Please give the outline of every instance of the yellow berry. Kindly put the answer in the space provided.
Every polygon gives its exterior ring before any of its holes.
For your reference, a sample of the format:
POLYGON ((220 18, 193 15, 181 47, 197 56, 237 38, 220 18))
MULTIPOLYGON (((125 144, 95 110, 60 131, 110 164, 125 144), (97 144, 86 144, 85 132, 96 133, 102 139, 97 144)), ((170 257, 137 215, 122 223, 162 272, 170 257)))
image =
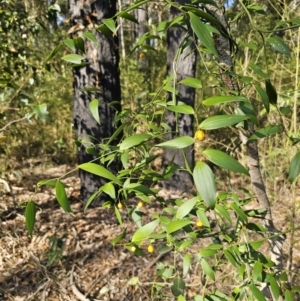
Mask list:
POLYGON ((141 59, 145 58, 145 53, 143 52, 141 52, 139 56, 140 58, 141 59))
POLYGON ((199 219, 196 224, 198 228, 199 227, 203 227, 203 224, 199 219))
POLYGON ((140 208, 143 207, 143 203, 144 202, 140 201, 137 206, 140 208))
POLYGON ((133 245, 130 249, 131 252, 135 252, 136 251, 136 247, 134 246, 133 245))
POLYGON ((153 253, 154 251, 154 247, 151 245, 148 246, 148 251, 149 253, 153 253))
POLYGON ((195 137, 194 138, 199 141, 203 141, 205 139, 205 135, 204 131, 200 130, 197 130, 195 134, 195 137))
POLYGON ((120 201, 117 206, 119 209, 122 209, 123 207, 122 203, 120 201))

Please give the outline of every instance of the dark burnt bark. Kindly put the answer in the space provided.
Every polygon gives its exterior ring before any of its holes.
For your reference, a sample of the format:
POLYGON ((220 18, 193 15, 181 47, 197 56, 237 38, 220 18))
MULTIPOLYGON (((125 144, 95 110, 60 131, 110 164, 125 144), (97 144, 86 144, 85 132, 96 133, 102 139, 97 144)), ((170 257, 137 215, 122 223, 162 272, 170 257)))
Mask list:
MULTIPOLYGON (((97 44, 85 39, 86 60, 90 64, 80 67, 73 68, 74 80, 74 126, 76 139, 80 140, 85 144, 78 148, 78 162, 79 164, 96 160, 95 156, 88 153, 84 145, 90 146, 92 144, 98 145, 113 134, 114 130, 113 120, 116 112, 120 110, 120 102, 121 96, 118 65, 119 61, 118 44, 117 37, 107 37, 95 29, 94 26, 101 24, 103 18, 110 18, 114 16, 116 12, 116 1, 110 0, 82 1, 80 0, 69 0, 69 5, 71 17, 71 26, 79 25, 74 29, 73 36, 81 36, 81 30, 86 30, 91 29, 97 39, 97 44), (89 104, 92 99, 99 99, 99 106, 100 126, 95 120, 89 110, 89 104), (99 92, 88 93, 83 90, 87 87, 99 88, 99 92), (117 105, 110 106, 112 101, 117 101, 117 105)), ((87 200, 89 196, 98 190, 106 181, 102 178, 83 171, 79 170, 81 185, 81 196, 83 200, 87 200)), ((111 163, 109 169, 115 173, 118 168, 117 163, 111 163)))
MULTIPOLYGON (((176 82, 178 82, 184 78, 189 77, 195 77, 196 71, 196 53, 194 43, 187 47, 180 55, 176 61, 175 60, 177 51, 185 37, 186 31, 183 27, 173 26, 168 30, 167 37, 168 50, 167 55, 167 74, 169 75, 175 72, 176 82)), ((167 140, 173 139, 180 136, 194 136, 194 115, 179 114, 176 118, 176 114, 170 111, 166 111, 165 120, 171 129, 171 133, 166 135, 167 140), (176 122, 178 122, 178 132, 176 132, 176 122)), ((175 189, 182 191, 190 191, 192 187, 191 177, 189 173, 184 171, 177 171, 174 176, 163 184, 166 188, 175 189)), ((176 100, 183 102, 188 105, 194 107, 195 95, 195 89, 184 85, 179 84, 175 86, 179 91, 179 95, 177 95, 176 100)), ((184 157, 181 150, 177 150, 165 149, 163 156, 163 166, 165 169, 174 157, 174 163, 180 167, 185 168, 184 157)), ((184 151, 191 170, 194 166, 194 157, 193 146, 190 146, 184 151)), ((170 17, 172 19, 180 14, 179 10, 171 6, 170 17)), ((187 2, 183 0, 178 1, 178 3, 183 4, 187 2)))

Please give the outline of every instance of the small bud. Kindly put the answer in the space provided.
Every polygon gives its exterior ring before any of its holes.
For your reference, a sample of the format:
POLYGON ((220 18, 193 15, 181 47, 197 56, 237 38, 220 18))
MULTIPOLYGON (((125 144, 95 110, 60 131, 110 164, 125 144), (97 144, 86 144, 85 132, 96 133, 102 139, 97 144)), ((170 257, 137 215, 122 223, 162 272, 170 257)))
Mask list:
POLYGON ((122 209, 123 207, 122 203, 120 201, 117 206, 119 209, 122 209))
POLYGON ((140 201, 137 206, 140 208, 143 207, 143 203, 144 202, 140 201))
POLYGON ((134 246, 130 247, 130 251, 133 252, 137 251, 136 250, 136 248, 137 247, 134 246))

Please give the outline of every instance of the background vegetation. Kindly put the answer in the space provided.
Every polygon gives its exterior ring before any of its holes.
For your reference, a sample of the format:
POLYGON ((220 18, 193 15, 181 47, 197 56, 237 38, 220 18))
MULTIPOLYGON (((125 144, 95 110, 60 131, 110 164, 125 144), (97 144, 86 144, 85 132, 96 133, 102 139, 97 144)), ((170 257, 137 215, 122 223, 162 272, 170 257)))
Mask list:
MULTIPOLYGON (((64 42, 67 32, 67 12, 63 2, 50 5, 32 2, 17 6, 14 1, 1 1, 1 36, 0 55, 5 63, 1 67, 1 130, 2 171, 13 170, 15 162, 30 158, 44 158, 49 154, 54 162, 74 163, 74 148, 71 113, 72 93, 71 67, 60 58, 69 51, 62 47, 49 63, 46 59, 51 49, 64 42)), ((252 102, 258 117, 258 128, 280 124, 283 130, 260 141, 261 165, 270 199, 273 204, 286 198, 290 199, 290 230, 296 227, 293 217, 297 214, 299 203, 299 192, 296 185, 288 181, 289 164, 296 152, 299 139, 299 76, 300 22, 297 16, 297 8, 292 7, 294 1, 278 2, 261 1, 257 3, 246 1, 234 1, 226 12, 237 47, 235 57, 236 72, 243 94, 252 102), (268 113, 260 86, 269 76, 278 94, 277 107, 271 106, 268 113), (247 13, 240 14, 242 5, 247 6, 247 13), (277 43, 279 37, 283 43, 277 43), (263 40, 258 29, 263 33, 263 40)), ((148 130, 149 122, 156 110, 148 105, 154 91, 159 90, 166 77, 166 47, 164 34, 155 25, 168 16, 168 10, 158 2, 155 8, 150 6, 145 24, 153 35, 161 35, 161 39, 150 37, 146 43, 141 43, 134 53, 130 52, 135 44, 133 23, 123 19, 122 27, 123 39, 120 47, 121 59, 122 100, 123 110, 128 110, 128 118, 136 118, 129 132, 148 130), (134 112, 142 112, 139 117, 134 112)), ((221 244, 218 240, 213 242, 214 247, 202 250, 200 262, 203 270, 203 286, 208 288, 194 300, 204 300, 204 295, 209 292, 211 298, 226 299, 226 294, 242 300, 246 293, 245 286, 249 288, 257 300, 265 300, 256 288, 257 283, 270 282, 277 301, 277 279, 279 284, 287 282, 283 276, 278 280, 270 269, 271 263, 257 251, 258 247, 245 251, 241 247, 250 241, 257 242, 255 235, 246 238, 243 245, 241 238, 245 233, 242 228, 247 221, 245 213, 233 207, 237 218, 235 233, 228 230, 224 218, 231 223, 231 217, 222 211, 219 216, 220 228, 229 245, 233 239, 239 248, 224 251, 227 262, 216 256, 221 244), (223 279, 218 268, 220 262, 225 265, 231 262, 244 285, 235 285, 239 289, 226 290, 222 296, 219 285, 210 289, 210 280, 223 279), (244 252, 254 257, 250 259, 243 257, 244 252), (248 267, 252 270, 247 276, 245 271, 248 267)), ((171 235, 161 236, 162 232, 152 236, 158 218, 148 224, 151 229, 145 230, 135 217, 135 221, 139 229, 133 236, 131 242, 122 242, 127 249, 137 255, 142 255, 142 240, 149 244, 148 251, 153 252, 151 246, 162 237, 167 241, 162 252, 169 251, 168 247, 183 255, 183 273, 178 272, 176 263, 172 266, 162 263, 158 267, 158 277, 170 283, 173 295, 183 301, 185 285, 183 280, 191 263, 189 252, 181 253, 187 248, 181 244, 183 239, 171 235)), ((209 116, 228 113, 226 106, 211 107, 203 105, 203 100, 228 91, 222 87, 217 65, 212 54, 200 47, 200 57, 197 67, 197 76, 203 87, 197 90, 195 128, 209 116)), ((197 162, 204 159, 202 150, 213 147, 231 154, 235 152, 240 162, 245 163, 245 153, 243 148, 233 136, 238 136, 236 128, 208 131, 205 142, 195 145, 197 162)), ((249 196, 250 184, 245 177, 235 177, 227 171, 221 171, 213 165, 220 191, 227 188, 227 183, 243 188, 244 193, 249 196)), ((279 287, 287 300, 297 300, 298 280, 290 270, 289 278, 291 287, 279 287)), ((171 200, 171 205, 182 209, 175 212, 164 203, 165 212, 180 220, 186 218, 183 199, 171 200)), ((191 213, 198 221, 195 226, 210 228, 201 203, 200 211, 191 213)), ((221 203, 227 198, 238 198, 238 194, 224 193, 219 196, 221 203)), ((125 230, 114 240, 114 244, 120 243, 126 236, 125 230)), ((119 211, 123 203, 118 203, 115 210, 118 220, 122 223, 119 211)), ((128 204, 128 210, 134 219, 135 206, 128 204)), ((157 283, 154 287, 155 294, 159 294, 163 287, 157 283)), ((142 159, 151 154, 143 149, 139 149, 142 159)), ((149 196, 143 191, 145 195, 137 194, 146 204, 149 196)), ((242 207, 248 203, 248 198, 237 201, 242 207)), ((167 227, 169 215, 159 221, 167 227)), ((170 234, 179 230, 172 223, 174 230, 165 230, 170 234)), ((295 238, 291 237, 289 249, 293 248, 295 238)), ((105 193, 113 195, 110 188, 106 187, 105 193)), ((249 229, 260 235, 261 229, 249 229)), ((131 169, 133 179, 137 170, 131 169)), ((200 231, 185 230, 202 235, 200 231)), ((145 180, 138 175, 138 181, 145 180)), ((189 220, 183 227, 189 226, 189 220)))

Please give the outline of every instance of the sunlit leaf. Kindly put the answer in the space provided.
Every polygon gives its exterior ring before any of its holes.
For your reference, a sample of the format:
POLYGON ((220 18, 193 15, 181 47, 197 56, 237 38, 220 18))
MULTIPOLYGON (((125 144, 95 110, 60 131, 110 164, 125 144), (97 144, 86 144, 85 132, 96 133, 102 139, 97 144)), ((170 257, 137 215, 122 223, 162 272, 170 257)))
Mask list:
POLYGON ((156 146, 161 147, 175 149, 181 149, 189 146, 193 144, 194 144, 195 140, 192 138, 188 136, 183 136, 161 143, 156 145, 156 146))
POLYGON ((191 199, 190 199, 182 204, 177 210, 176 214, 176 218, 178 219, 182 219, 183 218, 190 213, 190 212, 194 207, 198 199, 199 198, 195 197, 191 199))
POLYGON ((209 208, 214 208, 216 199, 216 193, 215 178, 213 173, 208 165, 203 162, 198 162, 195 167, 193 173, 193 179, 198 192, 206 204, 209 208))
POLYGON ((99 103, 98 99, 93 99, 89 104, 89 108, 92 114, 92 115, 97 122, 99 124, 100 124, 99 109, 99 103))
POLYGON ((96 44, 97 42, 97 40, 95 36, 92 32, 86 31, 87 32, 83 32, 83 36, 85 37, 91 41, 96 44))
POLYGON ((214 41, 211 35, 206 26, 200 19, 200 18, 193 13, 189 11, 191 25, 192 29, 200 41, 207 49, 211 53, 218 57, 218 54, 215 48, 214 41))
POLYGON ((214 115, 216 116, 209 117, 204 120, 198 127, 199 129, 210 130, 221 128, 233 125, 245 120, 246 120, 249 118, 245 115, 214 115))
POLYGON ((83 62, 81 61, 85 59, 86 58, 82 56, 77 54, 70 54, 63 56, 62 59, 68 62, 75 64, 80 64, 83 62))
POLYGON ((185 105, 171 105, 167 106, 167 109, 174 112, 178 113, 187 114, 195 114, 194 110, 191 106, 185 105))
POLYGON ((85 163, 78 166, 78 168, 79 168, 86 171, 96 175, 110 180, 118 184, 120 184, 120 180, 108 170, 102 166, 98 164, 94 163, 85 163))
POLYGON ((140 228, 136 231, 132 237, 132 242, 137 243, 135 244, 140 245, 143 241, 144 240, 148 238, 155 229, 159 223, 159 221, 160 220, 156 219, 140 228))
POLYGON ((208 159, 208 160, 221 167, 235 172, 242 173, 249 175, 249 174, 248 170, 235 159, 227 154, 221 151, 212 149, 207 149, 201 153, 208 159))
POLYGON ((174 220, 176 221, 172 221, 168 224, 167 229, 167 233, 169 233, 169 234, 179 230, 190 224, 194 223, 193 222, 188 220, 174 220))
POLYGON ((206 106, 210 106, 225 103, 236 102, 243 101, 245 102, 249 100, 245 97, 243 96, 239 96, 233 95, 231 96, 215 96, 208 98, 202 102, 206 106))
POLYGON ((202 88, 202 84, 200 80, 195 78, 189 77, 185 78, 183 80, 179 81, 179 84, 183 84, 191 87, 197 89, 202 88))
POLYGON ((215 281, 215 277, 214 272, 209 263, 203 258, 201 260, 201 266, 203 270, 204 274, 205 274, 214 281, 215 281))
POLYGON ((145 141, 146 141, 152 136, 149 134, 143 133, 141 134, 136 134, 132 136, 125 138, 120 145, 120 150, 126 150, 133 147, 138 145, 145 141))

